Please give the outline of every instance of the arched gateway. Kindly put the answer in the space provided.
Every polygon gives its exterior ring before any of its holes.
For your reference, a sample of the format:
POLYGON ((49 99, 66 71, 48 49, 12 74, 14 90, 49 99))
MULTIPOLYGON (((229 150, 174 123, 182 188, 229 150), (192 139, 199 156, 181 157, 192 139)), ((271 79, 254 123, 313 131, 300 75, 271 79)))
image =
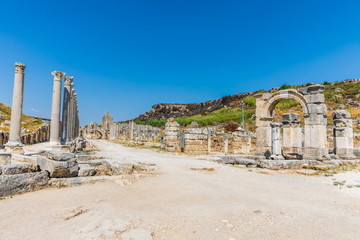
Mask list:
POLYGON ((324 90, 324 85, 314 85, 302 88, 298 90, 293 89, 283 90, 273 94, 267 93, 256 95, 256 125, 257 147, 256 151, 257 155, 265 155, 271 151, 271 127, 270 125, 273 120, 273 113, 277 103, 284 99, 288 99, 291 98, 297 100, 303 108, 305 125, 304 130, 305 137, 304 144, 304 159, 315 159, 319 160, 329 158, 327 146, 327 135, 326 131, 327 119, 327 108, 323 101, 325 101, 323 92, 324 90))

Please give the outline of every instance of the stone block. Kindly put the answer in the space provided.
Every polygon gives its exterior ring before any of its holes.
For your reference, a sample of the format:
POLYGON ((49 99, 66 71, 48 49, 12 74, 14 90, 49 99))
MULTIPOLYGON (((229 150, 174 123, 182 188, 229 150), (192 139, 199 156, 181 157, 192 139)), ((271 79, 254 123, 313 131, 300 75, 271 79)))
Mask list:
POLYGON ((0 153, 0 166, 3 165, 9 164, 11 160, 11 156, 13 156, 9 153, 0 153))
POLYGON ((1 175, 0 178, 0 197, 8 196, 21 193, 37 190, 43 188, 44 188, 48 185, 49 177, 47 172, 45 171, 40 171, 42 172, 25 173, 21 174, 9 175, 1 175))
POLYGON ((304 95, 312 94, 316 94, 323 93, 325 89, 325 86, 324 85, 316 84, 314 85, 312 85, 307 87, 299 88, 298 91, 304 95))
POLYGON ((50 173, 50 177, 60 178, 65 177, 74 177, 78 176, 79 167, 77 161, 74 159, 69 160, 65 161, 57 161, 45 158, 46 157, 39 156, 37 159, 37 164, 39 165, 40 169, 44 171, 44 170, 49 172, 50 173))
POLYGON ((4 165, 2 168, 2 174, 5 175, 9 175, 27 173, 34 172, 38 171, 38 166, 27 163, 23 163, 19 164, 14 164, 4 165))
POLYGON ((80 164, 78 175, 80 177, 91 176, 95 176, 97 173, 97 168, 92 166, 88 164, 80 164))
POLYGON ((332 114, 333 119, 349 119, 351 118, 351 114, 348 111, 344 110, 336 110, 338 111, 334 111, 332 114))
POLYGON ((60 151, 43 151, 38 153, 40 154, 38 155, 43 156, 51 160, 58 161, 66 161, 76 159, 76 155, 73 153, 66 152, 60 151))

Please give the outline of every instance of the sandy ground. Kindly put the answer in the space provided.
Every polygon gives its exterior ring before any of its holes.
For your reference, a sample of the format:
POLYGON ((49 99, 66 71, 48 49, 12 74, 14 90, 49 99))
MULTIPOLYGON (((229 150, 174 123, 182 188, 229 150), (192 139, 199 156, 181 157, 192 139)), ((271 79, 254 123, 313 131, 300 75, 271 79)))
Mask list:
MULTIPOLYGON (((338 186, 334 186, 331 177, 307 176, 292 174, 262 174, 257 171, 229 166, 225 166, 191 157, 131 148, 104 141, 94 141, 97 147, 108 155, 124 157, 147 163, 154 163, 159 167, 155 174, 140 180, 131 185, 122 186, 114 182, 104 182, 60 189, 51 188, 16 196, 0 201, 0 239, 151 239, 150 233, 153 239, 181 240, 199 239, 203 240, 274 239, 302 239, 331 240, 360 239, 360 195, 342 191, 338 186), (214 168, 214 171, 194 170, 190 168, 214 168)), ((360 191, 360 188, 352 188, 351 191, 360 191)))

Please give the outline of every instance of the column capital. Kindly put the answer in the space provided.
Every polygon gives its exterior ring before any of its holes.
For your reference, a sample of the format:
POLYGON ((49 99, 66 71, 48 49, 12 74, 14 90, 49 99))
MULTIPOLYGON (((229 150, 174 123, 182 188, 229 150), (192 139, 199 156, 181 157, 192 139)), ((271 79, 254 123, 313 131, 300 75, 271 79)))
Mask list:
POLYGON ((53 71, 51 74, 54 76, 54 80, 61 80, 61 78, 67 73, 57 71, 53 71))
POLYGON ((17 62, 14 64, 15 68, 15 72, 18 73, 23 73, 26 67, 25 64, 17 62))
POLYGON ((66 85, 72 86, 75 84, 72 83, 74 79, 74 77, 70 76, 65 76, 64 79, 65 82, 63 83, 66 85))

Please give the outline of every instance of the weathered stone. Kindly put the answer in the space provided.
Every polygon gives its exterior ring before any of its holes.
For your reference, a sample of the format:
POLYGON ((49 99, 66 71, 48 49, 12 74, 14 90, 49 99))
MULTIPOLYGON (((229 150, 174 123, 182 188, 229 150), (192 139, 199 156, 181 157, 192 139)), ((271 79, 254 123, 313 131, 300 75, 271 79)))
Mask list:
POLYGON ((72 160, 76 159, 76 155, 73 153, 66 152, 60 151, 42 151, 44 152, 39 152, 40 157, 41 156, 44 156, 49 159, 51 160, 58 161, 65 161, 72 160))
POLYGON ((265 168, 274 170, 285 169, 289 169, 312 168, 319 165, 319 161, 313 160, 262 160, 258 162, 258 166, 262 168, 265 168))
POLYGON ((314 94, 323 93, 325 89, 325 86, 324 85, 316 84, 314 85, 312 85, 307 87, 299 88, 298 91, 303 94, 305 95, 310 94, 314 94))
POLYGON ((27 163, 22 163, 20 164, 13 164, 5 165, 2 167, 2 171, 3 175, 9 175, 27 173, 34 172, 38 171, 38 167, 34 165, 27 163))
POLYGON ((344 110, 336 110, 338 111, 334 111, 332 114, 333 119, 347 119, 351 118, 351 114, 348 111, 344 110))
POLYGON ((45 171, 40 172, 26 173, 21 174, 9 175, 1 175, 0 178, 0 197, 8 196, 21 193, 37 190, 46 187, 48 183, 49 179, 48 173, 45 171))
POLYGON ((333 131, 334 141, 334 153, 339 157, 345 159, 354 159, 357 157, 354 155, 353 130, 352 125, 351 114, 348 112, 344 110, 338 110, 334 112, 333 113, 332 117, 333 116, 335 127, 333 131))
POLYGON ((246 159, 239 156, 217 156, 221 159, 216 159, 215 157, 214 161, 217 162, 227 164, 240 165, 244 165, 248 166, 251 165, 255 165, 258 163, 254 160, 250 159, 246 159))
POLYGON ((0 153, 0 166, 3 165, 9 164, 11 160, 11 154, 7 153, 0 153))
POLYGON ((78 175, 79 168, 78 164, 76 160, 60 161, 51 160, 44 157, 39 156, 37 159, 37 162, 40 167, 41 170, 45 170, 49 172, 50 173, 50 177, 60 178, 65 177, 74 177, 78 175))
POLYGON ((95 176, 97 174, 97 170, 96 168, 91 166, 87 164, 80 164, 79 167, 80 165, 78 176, 80 177, 91 176, 95 176))

